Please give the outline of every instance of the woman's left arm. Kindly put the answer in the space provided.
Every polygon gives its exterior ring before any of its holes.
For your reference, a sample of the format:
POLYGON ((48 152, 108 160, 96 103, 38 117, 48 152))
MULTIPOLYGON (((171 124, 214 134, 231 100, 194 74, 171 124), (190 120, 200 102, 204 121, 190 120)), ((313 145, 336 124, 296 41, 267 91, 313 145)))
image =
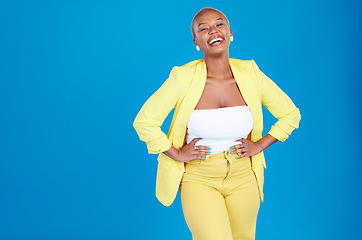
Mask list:
POLYGON ((255 143, 247 139, 239 139, 242 143, 241 146, 237 145, 233 148, 242 148, 235 151, 236 153, 241 152, 243 153, 238 158, 255 155, 262 151, 279 140, 283 142, 287 139, 294 129, 298 128, 301 117, 299 110, 288 96, 268 77, 259 69, 254 60, 252 60, 252 65, 258 81, 258 86, 260 90, 260 96, 262 104, 270 111, 272 115, 278 119, 278 120, 271 128, 267 135, 266 135, 255 143))

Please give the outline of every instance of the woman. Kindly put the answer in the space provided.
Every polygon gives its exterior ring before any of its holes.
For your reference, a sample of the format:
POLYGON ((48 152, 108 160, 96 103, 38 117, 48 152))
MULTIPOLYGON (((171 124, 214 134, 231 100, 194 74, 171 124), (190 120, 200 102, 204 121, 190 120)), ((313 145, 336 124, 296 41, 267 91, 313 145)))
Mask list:
POLYGON ((273 82, 261 72, 253 60, 245 60, 229 59, 229 46, 233 39, 228 20, 222 12, 212 8, 203 8, 195 16, 190 27, 197 50, 203 50, 204 59, 191 62, 183 66, 173 68, 169 77, 160 88, 147 100, 134 121, 134 126, 141 140, 146 142, 149 153, 159 154, 159 161, 156 184, 156 195, 162 204, 170 206, 180 188, 182 207, 187 224, 191 231, 194 239, 218 240, 229 239, 255 239, 256 221, 260 203, 263 198, 263 173, 265 166, 263 150, 279 140, 284 141, 298 125, 300 120, 300 113, 288 96, 273 82), (266 135, 262 138, 262 103, 278 120, 266 135), (167 136, 159 128, 173 107, 175 111, 169 132, 167 136))

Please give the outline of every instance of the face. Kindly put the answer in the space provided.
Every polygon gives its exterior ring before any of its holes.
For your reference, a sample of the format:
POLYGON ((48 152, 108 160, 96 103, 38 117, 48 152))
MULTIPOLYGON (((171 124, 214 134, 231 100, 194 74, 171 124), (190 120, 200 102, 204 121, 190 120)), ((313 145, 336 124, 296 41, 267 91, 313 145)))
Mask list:
POLYGON ((197 16, 197 17, 193 27, 194 28, 195 36, 194 41, 195 45, 199 45, 205 55, 210 55, 221 54, 228 50, 230 43, 230 37, 232 33, 226 21, 220 13, 213 11, 206 11, 197 16))

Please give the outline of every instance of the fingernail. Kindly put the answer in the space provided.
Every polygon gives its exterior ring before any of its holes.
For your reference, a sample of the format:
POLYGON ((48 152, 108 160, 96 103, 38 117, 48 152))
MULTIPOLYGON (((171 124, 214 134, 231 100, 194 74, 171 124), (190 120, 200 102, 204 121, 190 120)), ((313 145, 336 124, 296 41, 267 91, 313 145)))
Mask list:
POLYGON ((207 152, 210 154, 211 152, 212 151, 207 152))
POLYGON ((232 155, 234 152, 231 152, 232 155))
POLYGON ((205 159, 206 159, 206 157, 202 157, 205 159))
POLYGON ((208 150, 211 150, 211 148, 208 148, 208 150))
POLYGON ((230 151, 232 148, 233 147, 230 147, 230 151))

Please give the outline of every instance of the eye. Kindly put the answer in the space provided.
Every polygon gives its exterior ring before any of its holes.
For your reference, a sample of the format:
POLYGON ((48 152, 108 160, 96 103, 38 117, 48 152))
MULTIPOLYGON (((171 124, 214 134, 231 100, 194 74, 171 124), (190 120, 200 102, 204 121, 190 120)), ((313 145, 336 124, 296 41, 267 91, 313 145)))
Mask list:
POLYGON ((222 23, 220 23, 215 26, 221 26, 225 24, 222 23))
POLYGON ((208 28, 203 28, 199 30, 201 31, 199 32, 206 30, 208 28))

